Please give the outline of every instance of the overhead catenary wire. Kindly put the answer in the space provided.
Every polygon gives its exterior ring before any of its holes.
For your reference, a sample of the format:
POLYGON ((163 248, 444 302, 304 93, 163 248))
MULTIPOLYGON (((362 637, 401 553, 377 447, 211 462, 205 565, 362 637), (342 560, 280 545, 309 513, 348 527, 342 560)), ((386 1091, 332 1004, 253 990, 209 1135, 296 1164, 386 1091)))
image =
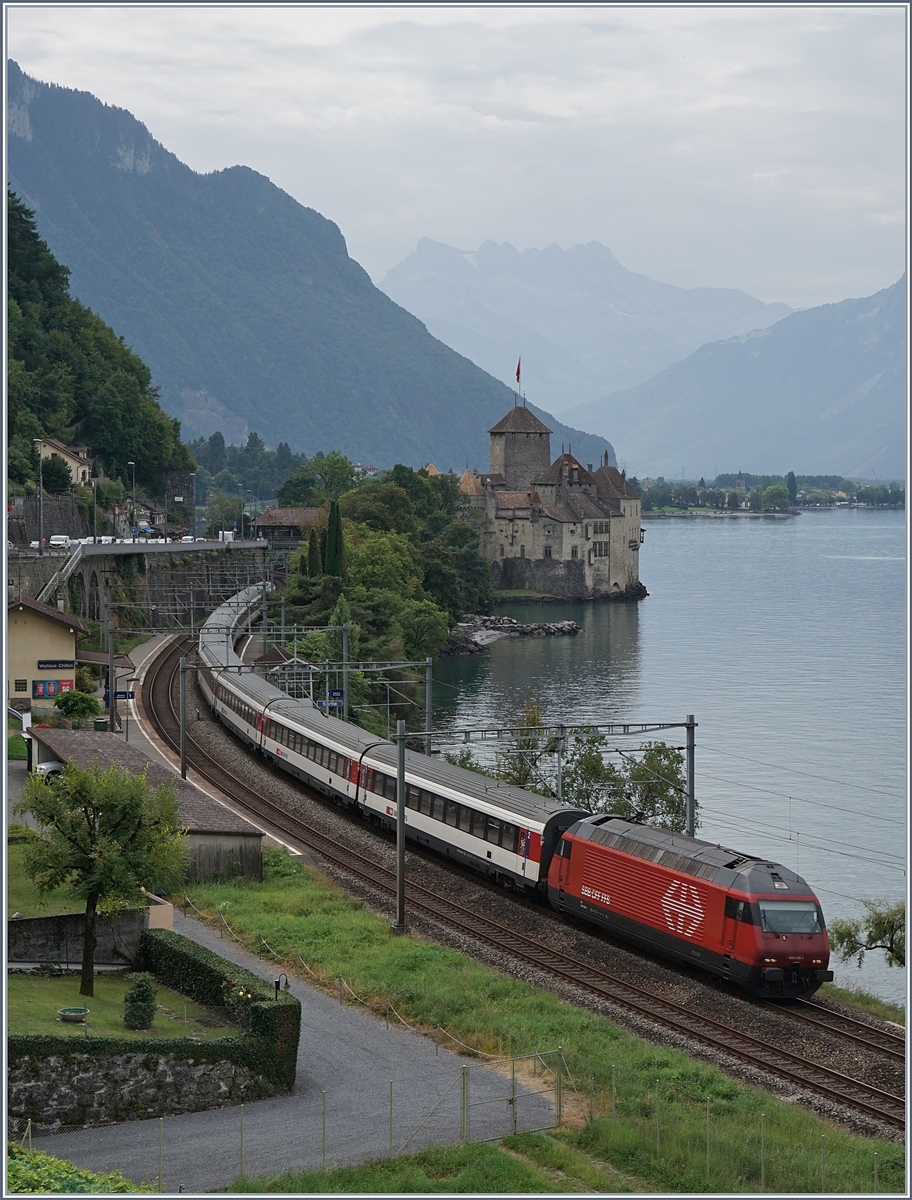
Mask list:
MULTIPOLYGON (((720 749, 701 741, 700 749, 760 765, 791 774, 799 775, 831 783, 857 791, 863 791, 878 795, 901 799, 905 798, 902 793, 881 789, 877 789, 841 780, 837 780, 813 773, 802 771, 796 768, 787 767, 720 749)), ((853 812, 855 810, 845 809, 841 811, 853 812)), ((869 815, 856 813, 855 815, 869 815)))

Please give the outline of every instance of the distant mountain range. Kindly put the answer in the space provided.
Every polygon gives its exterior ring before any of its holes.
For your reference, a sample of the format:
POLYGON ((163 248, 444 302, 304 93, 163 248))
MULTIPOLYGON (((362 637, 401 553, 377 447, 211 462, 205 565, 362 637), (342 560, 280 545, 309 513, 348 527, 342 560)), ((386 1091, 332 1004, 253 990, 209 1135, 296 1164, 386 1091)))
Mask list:
POLYGON ((394 300, 423 320, 432 334, 498 378, 510 384, 520 353, 529 396, 558 414, 613 391, 643 382, 705 344, 771 325, 792 311, 786 304, 766 304, 738 290, 715 288, 686 289, 655 281, 624 268, 608 248, 596 242, 564 250, 557 246, 519 251, 510 245, 488 241, 471 253, 423 237, 414 253, 388 272, 379 286, 394 300))
MULTIPOLYGON (((84 93, 36 82, 8 63, 8 183, 36 213, 38 230, 57 258, 71 269, 71 291, 116 329, 150 367, 165 410, 182 421, 184 438, 219 431, 236 443, 255 429, 270 446, 281 440, 306 453, 337 448, 357 460, 388 466, 398 460, 417 467, 431 459, 439 469, 488 466, 488 430, 515 401, 510 389, 431 335, 422 323, 374 287, 365 271, 349 256, 339 227, 242 165, 200 176, 167 151, 134 116, 84 93)), ((538 407, 535 412, 554 430, 553 446, 569 441, 580 459, 596 462, 609 445, 604 439, 569 428, 538 407)))
POLYGON ((907 436, 906 354, 908 328, 905 278, 868 298, 848 300, 793 313, 770 328, 703 347, 649 381, 566 411, 564 418, 611 434, 620 458, 638 476, 697 477, 723 471, 838 473, 851 478, 904 479, 907 436))

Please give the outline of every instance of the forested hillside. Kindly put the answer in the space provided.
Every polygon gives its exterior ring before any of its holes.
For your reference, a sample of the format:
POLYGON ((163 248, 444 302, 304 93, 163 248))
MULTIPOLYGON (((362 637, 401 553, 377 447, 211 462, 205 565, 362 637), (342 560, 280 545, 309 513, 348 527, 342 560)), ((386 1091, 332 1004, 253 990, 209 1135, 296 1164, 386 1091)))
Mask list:
MULTIPOLYGON (((189 437, 221 431, 229 442, 242 443, 253 429, 272 447, 281 441, 308 455, 334 448, 363 463, 424 465, 431 459, 440 470, 488 467, 488 431, 514 404, 511 390, 430 335, 424 325, 383 294, 349 255, 340 228, 244 165, 201 175, 179 161, 128 112, 106 105, 89 94, 40 83, 8 63, 8 168, 11 185, 40 215, 40 233, 71 270, 74 293, 117 327, 152 370, 165 408, 180 419, 189 437)), ((561 425, 546 415, 556 445, 568 441, 582 460, 597 461, 608 442, 561 425)))
POLYGON ((111 477, 129 478, 128 460, 135 461, 137 484, 157 491, 162 470, 193 466, 190 451, 180 442, 180 424, 161 409, 148 367, 100 317, 69 295, 69 270, 57 261, 37 232, 34 215, 12 191, 8 195, 8 465, 10 482, 18 485, 35 478, 38 466, 32 439, 48 435, 67 443, 85 444, 111 477))

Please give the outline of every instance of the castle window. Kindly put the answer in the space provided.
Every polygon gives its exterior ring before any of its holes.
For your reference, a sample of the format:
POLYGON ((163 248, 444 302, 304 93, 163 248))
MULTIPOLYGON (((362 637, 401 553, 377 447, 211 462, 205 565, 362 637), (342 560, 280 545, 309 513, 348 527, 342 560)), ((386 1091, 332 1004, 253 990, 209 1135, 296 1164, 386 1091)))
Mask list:
POLYGON ((549 545, 544 545, 544 557, 549 560, 552 556, 552 547, 549 545))
POLYGON ((520 549, 520 557, 523 558, 525 557, 525 546, 521 544, 520 549))
POLYGON ((571 559, 578 559, 578 547, 574 544, 571 549, 571 559))
POLYGON ((604 542, 600 541, 592 543, 592 554, 594 558, 609 557, 609 542, 604 542))
POLYGON ((500 555, 501 557, 505 557, 505 548, 503 544, 501 544, 500 549, 500 555))

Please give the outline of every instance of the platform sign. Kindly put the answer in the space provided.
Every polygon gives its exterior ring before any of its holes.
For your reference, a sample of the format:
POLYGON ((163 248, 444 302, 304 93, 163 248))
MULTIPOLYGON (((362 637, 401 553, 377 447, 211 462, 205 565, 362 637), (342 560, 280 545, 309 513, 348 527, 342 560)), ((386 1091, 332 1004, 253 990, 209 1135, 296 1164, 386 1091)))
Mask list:
POLYGON ((328 708, 335 708, 343 706, 343 701, 338 699, 332 699, 327 701, 319 700, 316 703, 317 708, 321 709, 328 708))
POLYGON ((343 689, 329 689, 329 696, 332 698, 344 698, 344 693, 343 689))

